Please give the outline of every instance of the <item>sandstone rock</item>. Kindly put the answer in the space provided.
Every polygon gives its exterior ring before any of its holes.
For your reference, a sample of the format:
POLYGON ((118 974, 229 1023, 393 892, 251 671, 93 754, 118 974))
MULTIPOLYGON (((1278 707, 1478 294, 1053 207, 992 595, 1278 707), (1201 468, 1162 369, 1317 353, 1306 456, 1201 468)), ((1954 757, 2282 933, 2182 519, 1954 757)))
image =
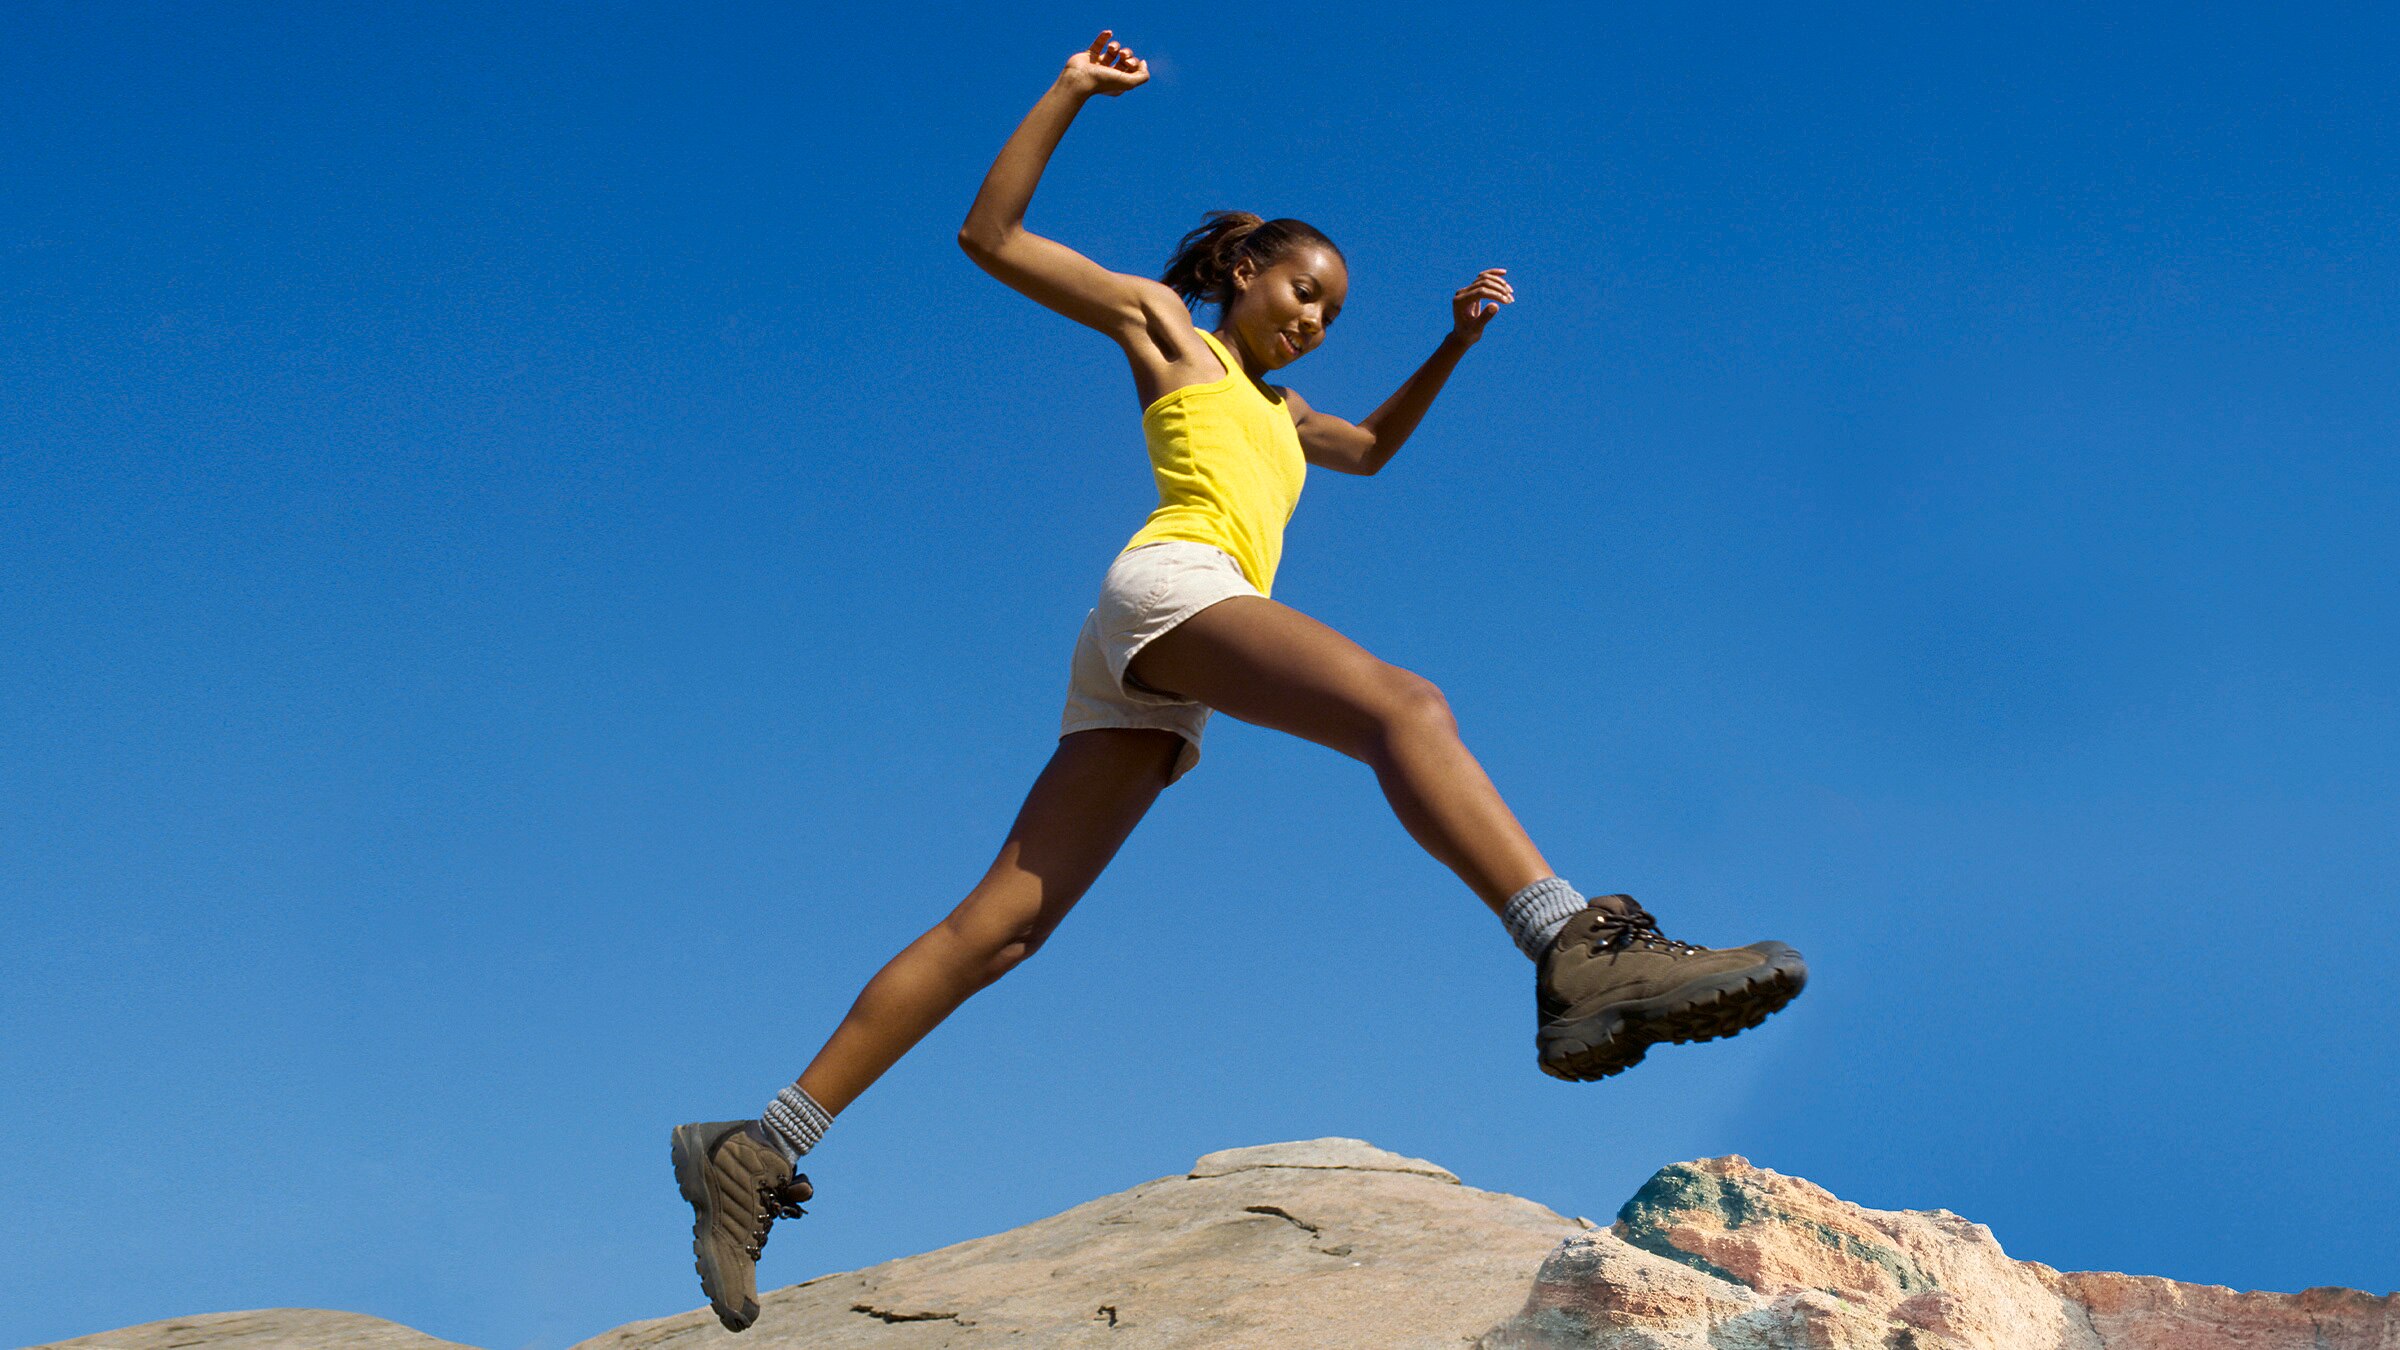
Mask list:
MULTIPOLYGON (((1327 1139, 1209 1153, 1186 1175, 1152 1181, 1009 1232, 777 1291, 763 1298, 760 1322, 737 1341, 744 1349, 1029 1346, 1195 1347, 1268 1350, 1334 1345, 1462 1348, 1522 1303, 1525 1278, 1558 1242, 1582 1226, 1530 1201, 1465 1186, 1444 1169, 1348 1139, 1327 1139)), ((577 1350, 631 1350, 734 1341, 705 1310, 608 1332, 577 1350)))
MULTIPOLYGON (((1147 1350, 1404 1350, 1409 1347, 1497 1350, 2400 1350, 2400 1297, 2322 1288, 2298 1294, 2246 1293, 2143 1276, 2061 1272, 2007 1256, 1988 1229, 1945 1211, 1879 1212, 1850 1204, 1811 1184, 1725 1158, 1673 1165, 1653 1175, 1605 1231, 1516 1197, 1473 1189, 1443 1168, 1344 1138, 1212 1152, 1185 1174, 1161 1178, 1001 1234, 768 1292, 759 1324, 736 1340, 704 1309, 622 1327, 586 1341, 577 1350, 696 1350, 702 1343, 756 1350, 1102 1346, 1147 1350)), ((58 1343, 88 1350, 441 1350, 452 1345, 381 1320, 341 1313, 278 1310, 189 1317, 58 1343)), ((804 1225, 770 1252, 768 1276, 803 1238, 804 1225)))
POLYGON ((2400 1350, 2400 1296, 2377 1297, 2345 1288, 2314 1288, 2295 1295, 2236 1291, 2225 1287, 2189 1285, 2155 1277, 2086 1272, 2052 1276, 2063 1295, 2084 1307, 2091 1326, 2107 1350, 2262 1350, 2286 1345, 2314 1350, 2400 1350))
POLYGON ((1460 1181, 1453 1173, 1432 1163, 1381 1150, 1362 1140, 1329 1136, 1322 1139, 1255 1146, 1220 1151, 1201 1156, 1187 1176, 1192 1179, 1204 1179, 1246 1170, 1273 1168, 1310 1169, 1358 1169, 1420 1174, 1453 1183, 1460 1181))
POLYGON ((2060 1273, 2042 1264, 2009 1259, 1988 1229, 1945 1211, 1886 1213, 1852 1205, 1813 1185, 1729 1157, 1662 1168, 1626 1205, 1611 1230, 1571 1237, 1544 1261, 1526 1306, 1480 1342, 1496 1350, 2400 1350, 2400 1299, 2327 1288, 2299 1294, 2245 1293, 2148 1277, 2060 1273))
POLYGON ((206 1347, 210 1350, 317 1350, 321 1347, 342 1347, 346 1350, 469 1350, 455 1343, 439 1339, 389 1321, 352 1313, 306 1309, 274 1309, 205 1314, 166 1320, 32 1348, 38 1350, 184 1350, 188 1347, 206 1347))

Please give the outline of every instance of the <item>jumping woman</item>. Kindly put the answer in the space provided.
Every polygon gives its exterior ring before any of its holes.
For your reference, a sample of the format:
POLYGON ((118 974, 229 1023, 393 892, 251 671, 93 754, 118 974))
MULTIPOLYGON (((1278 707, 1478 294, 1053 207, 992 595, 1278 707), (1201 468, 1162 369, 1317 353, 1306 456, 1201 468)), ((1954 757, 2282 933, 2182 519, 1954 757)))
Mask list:
POLYGON ((737 1332, 756 1320, 755 1262, 776 1217, 794 1217, 813 1190, 795 1166, 843 1110, 951 1012, 1035 952, 1099 875, 1161 792, 1197 763, 1203 726, 1212 710, 1322 744, 1370 766, 1404 828, 1496 914, 1536 969, 1537 1055, 1541 1070, 1564 1080, 1602 1079, 1638 1063, 1652 1044, 1712 1039, 1753 1027, 1800 992, 1805 966, 1780 942, 1714 951, 1671 940, 1629 896, 1584 897, 1554 873, 1464 745, 1442 693, 1425 678, 1380 660, 1329 627, 1271 599, 1283 534, 1309 465, 1349 474, 1377 474, 1404 444, 1455 367, 1513 295, 1503 269, 1487 269, 1452 297, 1452 331, 1391 397, 1354 425, 1266 378, 1319 347, 1342 310, 1348 279, 1342 252, 1315 227, 1220 211, 1183 239, 1159 281, 1111 271, 1022 225, 1036 183, 1070 123, 1093 95, 1117 96, 1147 82, 1147 65, 1105 32, 1074 56, 1003 147, 958 234, 966 254, 1005 285, 1115 341, 1128 361, 1161 503, 1108 569, 1074 652, 1062 733, 989 870, 955 909, 875 974, 806 1071, 755 1119, 678 1126, 671 1143, 678 1185, 696 1211, 694 1249, 703 1287, 724 1325, 737 1332), (1213 332, 1192 321, 1201 304, 1217 311, 1213 332))

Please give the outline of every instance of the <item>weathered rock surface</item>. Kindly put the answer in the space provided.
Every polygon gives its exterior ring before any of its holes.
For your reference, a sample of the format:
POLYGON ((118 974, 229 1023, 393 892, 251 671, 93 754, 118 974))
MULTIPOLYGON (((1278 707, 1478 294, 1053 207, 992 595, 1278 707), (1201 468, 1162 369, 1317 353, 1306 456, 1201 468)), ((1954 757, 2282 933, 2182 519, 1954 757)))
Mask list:
POLYGON ((206 1314, 165 1320, 60 1342, 33 1350, 179 1350, 189 1347, 206 1347, 210 1350, 313 1350, 317 1347, 343 1347, 347 1350, 471 1350, 392 1322, 354 1313, 307 1309, 276 1309, 206 1314))
POLYGON ((2039 1263, 2009 1259, 1988 1229, 1946 1211, 1882 1212, 1851 1205, 1807 1181, 1785 1177, 1732 1157, 1671 1166, 1657 1173, 1621 1211, 1611 1230, 1571 1236, 1543 1262, 1525 1308, 1478 1343, 1493 1350, 2400 1350, 2400 1296, 2375 1297, 2347 1289, 2316 1289, 2299 1294, 2247 1293, 2156 1278, 2099 1273, 2064 1274, 2039 1263))
MULTIPOLYGON (((1154 1180, 1011 1231, 767 1293, 759 1324, 736 1341, 705 1309, 607 1331, 576 1350, 695 1350, 704 1343, 755 1350, 1106 1346, 1224 1350, 1441 1347, 1489 1350, 2400 1350, 2400 1298, 2339 1289, 2257 1294, 2141 1276, 2061 1272, 2007 1256, 1987 1229, 1945 1211, 1883 1213, 1849 1204, 1816 1186, 1726 1158, 1674 1165, 1655 1174, 1605 1231, 1516 1197, 1469 1188, 1441 1167, 1339 1138, 1210 1153, 1184 1175, 1154 1180)), ((109 1350, 442 1350, 453 1345, 374 1318, 303 1309, 180 1318, 57 1344, 109 1350)))
MULTIPOLYGON (((760 1322, 737 1339, 743 1349, 1021 1346, 1214 1347, 1289 1350, 1313 1346, 1462 1347, 1523 1304, 1526 1275, 1579 1224, 1528 1200, 1465 1186, 1443 1168, 1344 1138, 1209 1153, 1187 1175, 1156 1180, 1001 1234, 776 1291, 763 1298, 760 1322)), ((577 1350, 630 1350, 736 1341, 704 1311, 618 1329, 586 1342, 577 1350)))

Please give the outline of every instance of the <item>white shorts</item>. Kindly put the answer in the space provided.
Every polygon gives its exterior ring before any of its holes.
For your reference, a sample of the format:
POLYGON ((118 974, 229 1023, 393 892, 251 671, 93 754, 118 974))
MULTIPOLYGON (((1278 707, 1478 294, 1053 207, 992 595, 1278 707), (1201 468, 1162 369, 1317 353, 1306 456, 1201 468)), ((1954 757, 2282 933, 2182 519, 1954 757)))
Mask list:
POLYGON ((1185 541, 1160 541, 1125 551, 1106 571, 1096 607, 1088 615, 1075 648, 1061 735, 1098 728, 1160 729, 1176 732, 1185 742, 1168 778, 1171 784, 1198 763, 1201 734, 1210 710, 1200 703, 1157 693, 1127 679, 1128 662, 1148 643, 1209 606, 1234 595, 1259 595, 1231 556, 1215 546, 1185 541))

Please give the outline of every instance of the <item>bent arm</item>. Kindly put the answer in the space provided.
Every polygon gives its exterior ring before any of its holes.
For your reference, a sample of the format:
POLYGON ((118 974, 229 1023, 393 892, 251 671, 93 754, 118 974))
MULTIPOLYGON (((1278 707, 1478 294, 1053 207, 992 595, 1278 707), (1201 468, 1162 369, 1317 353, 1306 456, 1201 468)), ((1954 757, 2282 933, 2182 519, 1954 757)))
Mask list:
POLYGON ((1309 463, 1341 472, 1366 475, 1377 474, 1409 438, 1467 349, 1479 341, 1486 326, 1502 305, 1513 303, 1513 290, 1506 281, 1505 268, 1485 269, 1474 281, 1453 295, 1453 330, 1392 395, 1357 424, 1315 411, 1287 390, 1303 449, 1309 463))
MULTIPOLYGON (((1113 92, 1095 84, 1094 66, 1079 55, 1046 91, 1006 143, 984 181, 958 237, 962 249, 985 271, 1046 307, 1119 339, 1145 323, 1143 295, 1158 283, 1107 270, 1076 251, 1024 229, 1023 216, 1048 161, 1081 107, 1094 93, 1113 92)), ((1130 72, 1147 77, 1136 60, 1130 72)), ((1091 55, 1097 59, 1106 33, 1091 55)), ((1118 68, 1110 72, 1122 77, 1129 72, 1118 68)))
POLYGON ((1469 345, 1453 334, 1384 402, 1356 424, 1309 407, 1295 393, 1284 391, 1294 404, 1295 424, 1308 463, 1339 472, 1370 476, 1380 471, 1410 437, 1469 345))

